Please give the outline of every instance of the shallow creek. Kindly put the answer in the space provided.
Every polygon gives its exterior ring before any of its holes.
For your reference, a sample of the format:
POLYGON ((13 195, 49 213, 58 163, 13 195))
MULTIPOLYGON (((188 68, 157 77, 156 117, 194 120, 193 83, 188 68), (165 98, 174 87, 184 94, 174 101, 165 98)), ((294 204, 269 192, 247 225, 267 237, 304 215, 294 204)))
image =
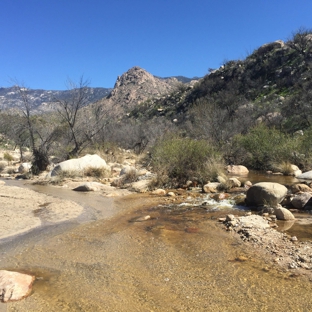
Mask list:
MULTIPOLYGON (((244 244, 229 233, 221 230, 215 219, 233 211, 229 208, 223 208, 222 212, 186 205, 178 206, 158 205, 156 198, 146 195, 132 195, 114 200, 93 194, 83 194, 51 187, 31 187, 31 188, 51 195, 73 200, 85 207, 85 212, 78 220, 40 229, 1 244, 0 268, 33 273, 37 277, 31 296, 21 301, 7 304, 0 304, 0 311, 249 311, 312 311, 311 282, 299 277, 291 277, 290 272, 283 272, 272 266, 253 251, 249 251, 244 244), (152 219, 142 222, 134 222, 137 217, 150 215, 152 219)), ((236 209, 235 214, 243 213, 236 209)))

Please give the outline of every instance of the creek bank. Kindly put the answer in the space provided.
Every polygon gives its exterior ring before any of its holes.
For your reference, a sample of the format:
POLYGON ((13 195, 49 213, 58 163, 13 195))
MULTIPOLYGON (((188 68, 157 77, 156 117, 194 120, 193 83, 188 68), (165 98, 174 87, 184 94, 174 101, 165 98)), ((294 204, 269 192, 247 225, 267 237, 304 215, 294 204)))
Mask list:
MULTIPOLYGON (((272 263, 276 264, 286 271, 290 271, 293 276, 297 276, 301 275, 306 277, 312 282, 312 241, 299 241, 296 236, 291 236, 285 233, 277 231, 276 218, 267 214, 263 216, 256 215, 236 216, 232 214, 223 218, 219 218, 219 222, 223 224, 223 228, 231 233, 236 237, 238 237, 245 243, 256 251, 262 253, 272 263)), ((291 226, 296 221, 280 221, 280 225, 291 226)))

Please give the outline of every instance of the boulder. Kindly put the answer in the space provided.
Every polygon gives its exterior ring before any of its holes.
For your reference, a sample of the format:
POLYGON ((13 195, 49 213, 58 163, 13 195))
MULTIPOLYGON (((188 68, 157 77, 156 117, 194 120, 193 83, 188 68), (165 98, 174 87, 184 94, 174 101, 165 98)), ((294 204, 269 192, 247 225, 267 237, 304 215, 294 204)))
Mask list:
POLYGON ((24 298, 29 295, 31 291, 32 285, 36 277, 30 275, 21 273, 3 270, 0 270, 0 302, 8 302, 13 301, 20 300, 24 298))
POLYGON ((281 202, 287 194, 287 189, 285 186, 278 183, 270 182, 261 182, 255 184, 248 189, 246 195, 246 204, 250 206, 260 206, 264 205, 275 206, 281 202))
POLYGON ((242 175, 246 175, 250 172, 249 171, 245 166, 239 165, 228 165, 227 167, 227 171, 229 174, 242 175))
POLYGON ((72 159, 64 161, 56 165, 52 171, 50 172, 50 176, 52 177, 57 175, 62 171, 72 171, 81 172, 89 168, 103 168, 110 171, 111 169, 101 157, 95 154, 93 155, 86 155, 80 158, 76 159, 72 159))
POLYGON ((305 179, 312 180, 312 170, 310 171, 308 171, 297 176, 298 179, 305 179))
POLYGON ((229 180, 228 180, 231 187, 231 188, 240 187, 241 185, 241 183, 237 178, 233 177, 234 178, 229 178, 229 180))
POLYGON ((219 182, 210 182, 206 184, 203 187, 203 191, 206 193, 216 193, 217 191, 217 189, 220 184, 219 182))
POLYGON ((276 207, 278 208, 274 208, 274 213, 276 216, 277 220, 282 220, 287 221, 294 220, 295 218, 293 214, 287 209, 282 207, 276 207))
POLYGON ((302 174, 302 172, 296 165, 292 164, 290 165, 291 171, 290 175, 297 177, 302 174))
POLYGON ((32 163, 23 163, 19 166, 18 171, 18 172, 22 174, 26 173, 30 171, 32 165, 30 164, 32 163))
POLYGON ((305 193, 298 194, 292 198, 291 203, 292 206, 297 209, 305 209, 306 206, 310 206, 312 205, 311 201, 312 202, 311 198, 312 196, 310 193, 304 192, 305 193))
POLYGON ((300 184, 295 184, 290 187, 291 192, 295 194, 295 193, 302 192, 312 192, 312 190, 309 186, 305 184, 299 183, 300 184))

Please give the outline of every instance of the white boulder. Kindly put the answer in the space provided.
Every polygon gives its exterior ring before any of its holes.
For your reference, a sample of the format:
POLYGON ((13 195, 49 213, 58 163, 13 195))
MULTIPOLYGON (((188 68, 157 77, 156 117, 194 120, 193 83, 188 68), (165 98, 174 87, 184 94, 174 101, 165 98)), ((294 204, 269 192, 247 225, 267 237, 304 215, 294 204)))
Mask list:
POLYGON ((99 156, 95 154, 93 155, 89 155, 89 154, 80 158, 67 160, 60 163, 56 165, 52 171, 50 172, 50 176, 52 177, 57 175, 62 171, 72 171, 81 172, 89 168, 103 168, 109 171, 111 170, 110 166, 108 166, 104 159, 103 159, 99 156))

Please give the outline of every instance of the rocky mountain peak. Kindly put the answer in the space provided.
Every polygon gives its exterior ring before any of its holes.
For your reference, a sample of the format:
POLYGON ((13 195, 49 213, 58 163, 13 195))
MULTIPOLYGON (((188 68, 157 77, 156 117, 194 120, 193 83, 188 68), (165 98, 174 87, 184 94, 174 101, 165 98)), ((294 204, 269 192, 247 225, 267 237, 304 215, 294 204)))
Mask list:
POLYGON ((141 103, 151 98, 153 98, 168 94, 175 90, 180 83, 176 78, 161 79, 154 76, 145 70, 137 66, 136 65, 120 76, 118 76, 114 88, 107 99, 103 99, 103 104, 114 109, 117 114, 121 114, 131 109, 136 105, 141 103))
POLYGON ((119 88, 117 87, 125 86, 131 84, 136 84, 140 85, 145 82, 150 82, 155 83, 154 80, 154 76, 143 69, 137 66, 134 66, 126 72, 120 76, 118 76, 114 88, 119 88))

